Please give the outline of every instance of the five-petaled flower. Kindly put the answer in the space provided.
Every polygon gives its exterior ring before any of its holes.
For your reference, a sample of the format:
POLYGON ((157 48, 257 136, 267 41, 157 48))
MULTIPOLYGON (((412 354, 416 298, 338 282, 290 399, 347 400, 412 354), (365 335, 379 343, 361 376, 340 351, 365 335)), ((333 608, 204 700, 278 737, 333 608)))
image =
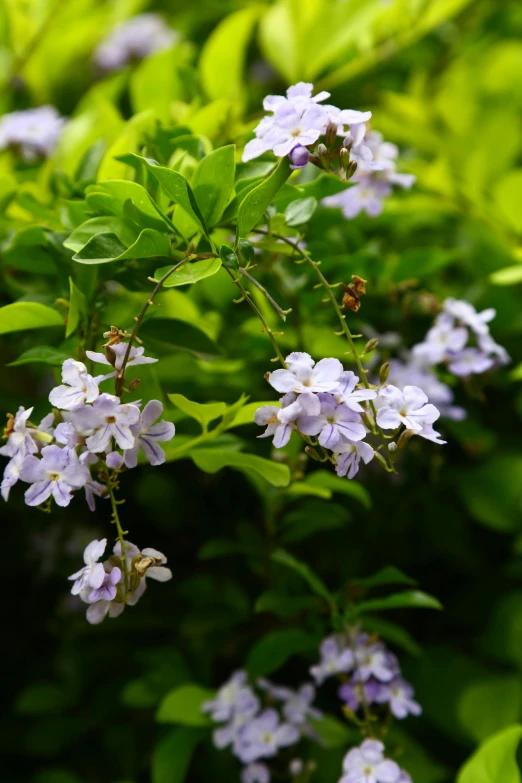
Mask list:
POLYGON ((31 506, 40 505, 52 495, 58 506, 67 506, 72 498, 72 490, 84 486, 90 475, 88 469, 72 456, 70 450, 56 445, 50 445, 42 449, 41 460, 33 455, 28 455, 21 466, 19 475, 21 480, 33 485, 25 493, 25 502, 31 506))
POLYGON ((139 421, 140 415, 138 407, 132 403, 122 404, 119 398, 107 393, 103 393, 94 400, 92 406, 83 406, 72 411, 71 418, 73 425, 80 430, 94 430, 94 434, 86 438, 86 446, 91 452, 98 453, 109 449, 112 437, 116 441, 117 445, 124 450, 134 447, 135 439, 131 426, 139 421))
POLYGON ((395 429, 403 425, 408 429, 421 433, 424 424, 431 424, 439 418, 440 412, 433 404, 429 404, 427 395, 419 388, 415 386, 405 386, 403 391, 392 385, 386 385, 379 390, 379 396, 385 404, 377 411, 377 424, 384 429, 395 429))
POLYGON ((91 403, 98 397, 99 393, 98 385, 92 376, 88 374, 87 369, 83 363, 72 359, 67 359, 62 366, 62 380, 64 385, 55 387, 49 394, 49 400, 51 404, 60 409, 70 410, 84 403, 91 403))
POLYGON ((295 352, 286 357, 285 362, 288 369, 279 369, 269 374, 268 379, 271 386, 281 393, 293 392, 298 394, 309 392, 334 392, 340 387, 339 380, 343 370, 341 362, 334 358, 325 358, 316 363, 308 353, 295 352))
POLYGON ((134 445, 124 451, 124 463, 129 469, 137 466, 139 452, 141 448, 150 464, 156 466, 164 463, 166 458, 164 450, 158 444, 172 439, 175 434, 175 427, 172 422, 161 420, 157 423, 153 423, 161 416, 164 407, 159 400, 152 400, 147 403, 142 412, 139 421, 131 426, 131 431, 135 439, 134 445))

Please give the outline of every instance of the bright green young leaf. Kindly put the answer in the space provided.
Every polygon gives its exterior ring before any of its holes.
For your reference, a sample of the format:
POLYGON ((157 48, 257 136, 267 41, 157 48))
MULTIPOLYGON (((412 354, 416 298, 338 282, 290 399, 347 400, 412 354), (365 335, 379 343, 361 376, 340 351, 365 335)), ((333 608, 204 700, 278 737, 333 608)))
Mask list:
POLYGON ((268 675, 280 668, 289 658, 296 654, 315 651, 319 643, 317 637, 297 628, 290 628, 271 632, 261 637, 253 646, 248 653, 246 661, 246 668, 253 678, 268 675))
POLYGON ((67 319, 66 334, 66 338, 75 332, 79 325, 81 317, 87 314, 87 306, 84 294, 73 281, 72 277, 69 277, 70 292, 69 305, 69 309, 67 319))
MULTIPOLYGON (((227 426, 227 428, 231 428, 248 424, 253 424, 255 411, 262 406, 266 405, 266 402, 252 402, 244 405, 237 411, 234 417, 227 426)), ((280 403, 268 403, 274 405, 275 408, 280 407, 280 403)))
POLYGON ((517 264, 502 268, 492 273, 490 277, 491 282, 499 286, 507 286, 522 283, 522 264, 517 264))
POLYGON ((216 149, 201 160, 196 168, 191 182, 191 186, 196 200, 206 224, 211 227, 218 223, 228 202, 234 186, 235 172, 235 145, 229 145, 216 149))
POLYGON ((198 467, 205 472, 215 473, 227 466, 248 474, 252 473, 263 478, 274 486, 283 487, 288 485, 290 481, 290 471, 287 465, 274 462, 256 455, 240 453, 233 451, 214 448, 194 449, 189 455, 198 467))
POLYGON ((291 202, 288 206, 285 211, 286 224, 289 226, 296 226, 301 225, 309 221, 316 209, 318 204, 317 200, 313 197, 307 197, 309 198, 300 199, 291 202))
MULTIPOLYGON (((124 217, 126 213, 126 205, 129 201, 150 220, 155 221, 156 228, 164 230, 166 225, 154 207, 150 196, 146 189, 138 183, 125 180, 110 180, 97 183, 88 187, 86 191, 86 200, 90 211, 98 212, 102 215, 111 215, 124 217)), ((135 156, 140 160, 139 156, 135 156)))
POLYGON ((64 326, 64 320, 58 312, 50 307, 36 302, 17 302, 0 307, 0 334, 4 334, 18 331, 55 326, 64 326))
POLYGON ((276 195, 291 174, 290 164, 287 158, 283 158, 279 163, 271 175, 247 194, 239 206, 237 217, 237 234, 238 238, 247 236, 247 235, 261 219, 265 211, 274 199, 276 195))
POLYGON ((214 692, 195 684, 185 684, 170 691, 161 702, 156 715, 156 720, 161 723, 176 723, 188 726, 205 726, 212 725, 209 717, 201 711, 201 707, 204 702, 213 698, 214 692))
POLYGON ((169 394, 168 397, 173 404, 189 416, 195 419, 206 429, 210 422, 224 414, 227 406, 224 402, 210 403, 203 404, 195 402, 189 400, 181 394, 169 394))
POLYGON ((416 580, 409 577, 400 570, 394 566, 386 566, 371 576, 363 578, 359 578, 351 580, 353 584, 356 584, 368 588, 370 588, 384 585, 397 584, 417 585, 416 580))
POLYGON ((66 359, 71 357, 69 353, 60 349, 49 346, 37 346, 28 350, 23 353, 15 360, 6 366, 15 366, 33 363, 41 363, 53 366, 61 366, 66 359))
POLYGON ((205 235, 208 234, 204 218, 198 205, 193 192, 189 184, 183 175, 166 167, 158 165, 156 161, 134 154, 134 158, 144 163, 147 169, 157 181, 170 200, 179 205, 198 226, 205 235))
POLYGON ((98 217, 89 219, 76 228, 68 238, 63 242, 64 246, 76 253, 80 252, 83 247, 89 242, 89 240, 98 234, 114 234, 125 247, 128 247, 135 242, 140 232, 140 228, 134 223, 122 217, 109 215, 109 216, 98 217))
POLYGON ((384 597, 360 602, 355 607, 357 613, 388 610, 404 608, 425 608, 441 610, 442 606, 438 600, 434 597, 421 591, 414 590, 394 594, 384 597))
MULTIPOLYGON (((221 267, 222 263, 221 259, 217 258, 210 258, 190 263, 186 263, 177 270, 167 279, 163 285, 164 288, 168 288, 195 283, 203 279, 211 276, 217 273, 221 267)), ((156 270, 154 276, 158 280, 170 270, 171 266, 166 266, 156 270)))
POLYGON ((86 264, 98 264, 130 259, 170 256, 170 241, 166 235, 147 227, 141 232, 136 240, 130 247, 126 247, 114 233, 98 234, 90 239, 84 247, 73 256, 73 260, 86 264))
POLYGON ((151 773, 152 783, 182 783, 186 778, 195 749, 206 733, 199 729, 184 726, 180 726, 173 729, 159 741, 153 752, 151 773))
POLYGON ((522 711, 522 684, 518 675, 497 675, 470 684, 460 696, 457 707, 458 718, 466 733, 476 742, 480 742, 495 733, 517 721, 522 711))
POLYGON ((522 233, 522 212, 520 205, 522 202, 522 169, 515 169, 507 174, 494 185, 493 191, 496 203, 503 216, 515 231, 522 233))
POLYGON ((278 549, 271 555, 271 559, 276 562, 291 569, 299 574, 308 584, 312 591, 322 598, 333 608, 336 604, 335 599, 319 576, 315 574, 308 565, 296 559, 289 553, 282 549, 278 549))
POLYGON ((521 783, 522 778, 516 759, 516 752, 522 736, 522 726, 516 724, 494 735, 485 741, 464 765, 459 772, 457 783, 521 783))
POLYGON ((233 101, 240 100, 244 92, 243 70, 249 41, 256 21, 261 11, 261 6, 254 5, 236 12, 225 18, 215 29, 203 47, 199 64, 200 76, 204 90, 211 99, 220 99, 227 98, 233 101))

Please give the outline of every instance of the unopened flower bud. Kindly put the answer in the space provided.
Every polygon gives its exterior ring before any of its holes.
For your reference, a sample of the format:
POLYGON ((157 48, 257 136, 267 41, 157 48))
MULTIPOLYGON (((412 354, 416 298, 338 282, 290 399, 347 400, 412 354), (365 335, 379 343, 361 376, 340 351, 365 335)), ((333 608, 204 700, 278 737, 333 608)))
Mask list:
POLYGON ((321 462, 322 460, 318 453, 317 452, 313 447, 309 445, 305 447, 305 451, 313 460, 321 462))
POLYGON ((376 349, 378 345, 378 338, 372 338, 366 344, 364 349, 363 354, 369 353, 376 349))
POLYGON ((322 143, 321 143, 317 146, 316 153, 319 157, 323 157, 328 154, 327 153, 328 151, 326 146, 322 143))
POLYGON ((298 145, 289 153, 289 157, 291 164, 290 168, 294 170, 297 169, 304 168, 307 164, 310 157, 310 153, 308 149, 304 146, 298 145))
POLYGON ((388 451, 391 453, 393 453, 397 451, 397 443, 393 441, 388 444, 388 451))
POLYGON ((402 432, 402 433, 397 442, 397 449, 400 450, 405 448, 412 436, 415 435, 415 430, 407 429, 402 432))
POLYGON ((390 362, 385 362, 381 367, 379 373, 380 383, 382 384, 386 383, 387 380, 389 375, 390 367, 390 362))
POLYGON ((339 154, 340 166, 341 170, 345 171, 349 165, 350 161, 350 151, 343 147, 339 150, 339 154))
POLYGON ((338 126, 335 122, 330 122, 327 127, 325 136, 325 140, 327 148, 332 148, 335 142, 337 137, 338 126))
POLYGON ((296 758, 291 761, 289 765, 289 771, 292 776, 297 776, 301 774, 304 768, 303 760, 296 758))
POLYGON ((138 378, 133 378, 129 385, 129 391, 134 391, 139 387, 140 383, 140 379, 138 378))
POLYGON ((353 143, 353 135, 349 134, 344 138, 343 143, 343 147, 349 149, 353 143))
POLYGON ((114 470, 118 470, 122 467, 124 460, 122 455, 118 451, 113 451, 108 454, 106 458, 106 463, 107 467, 114 470))
POLYGON ((105 348, 105 355, 108 362, 113 366, 115 366, 116 360, 116 354, 115 352, 110 346, 106 345, 105 348))

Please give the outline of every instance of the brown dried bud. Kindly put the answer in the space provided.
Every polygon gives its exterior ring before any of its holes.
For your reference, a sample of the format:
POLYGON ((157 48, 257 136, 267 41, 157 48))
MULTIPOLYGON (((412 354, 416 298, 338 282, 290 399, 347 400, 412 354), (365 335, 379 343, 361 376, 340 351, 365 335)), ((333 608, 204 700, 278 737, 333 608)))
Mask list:
POLYGON ((105 347, 104 345, 105 351, 104 351, 108 362, 113 366, 115 366, 116 360, 116 354, 114 350, 108 345, 106 345, 105 347))
POLYGON ((7 424, 4 430, 3 434, 3 438, 7 439, 11 435, 14 430, 14 426, 15 418, 12 413, 7 413, 7 424))
POLYGON ((385 362, 381 367, 379 372, 379 376, 381 384, 385 384, 387 380, 389 375, 390 367, 390 362, 385 362))
POLYGON ((360 297, 366 293, 365 285, 367 281, 356 275, 352 275, 352 284, 349 286, 343 283, 344 293, 342 302, 342 306, 355 312, 359 311, 360 305, 360 297))
POLYGON ((115 344, 118 344, 130 336, 125 330, 120 330, 118 327, 111 325, 110 330, 102 334, 105 338, 109 338, 107 343, 104 345, 111 346, 115 344))
POLYGON ((133 378, 129 385, 129 391, 134 391, 139 387, 140 383, 140 379, 138 378, 133 378))
POLYGON ((322 462, 321 458, 317 452, 312 446, 308 445, 305 449, 306 454, 316 461, 322 462))

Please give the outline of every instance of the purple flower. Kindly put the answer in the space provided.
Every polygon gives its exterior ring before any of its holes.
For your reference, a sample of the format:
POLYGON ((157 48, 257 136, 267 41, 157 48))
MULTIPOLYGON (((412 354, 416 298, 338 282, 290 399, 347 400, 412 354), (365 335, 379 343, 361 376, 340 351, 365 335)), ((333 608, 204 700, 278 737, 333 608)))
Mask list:
POLYGON ((270 783, 270 772, 266 764, 254 762, 249 764, 245 767, 243 769, 241 773, 241 783, 270 783))
POLYGON ((7 464, 4 470, 3 477, 0 487, 1 494, 6 503, 8 500, 10 490, 18 481, 20 477, 20 470, 25 457, 19 450, 11 459, 7 464))
POLYGON ((103 70, 108 71, 117 70, 133 60, 140 60, 160 49, 168 48, 177 40, 178 34, 167 25, 159 15, 152 13, 146 13, 134 17, 119 24, 98 47, 95 53, 95 62, 103 70))
POLYGON ((277 712, 272 709, 267 709, 242 728, 235 746, 234 752, 242 762, 247 764, 262 758, 269 758, 275 756, 280 748, 290 746, 299 740, 299 733, 295 727, 285 723, 281 723, 277 712))
POLYGON ((486 325, 496 316, 496 309, 490 308, 478 313, 471 303, 453 298, 447 298, 443 304, 443 311, 470 328, 478 335, 488 333, 490 328, 486 325))
POLYGON ((91 591, 88 596, 88 600, 91 602, 95 602, 100 600, 111 601, 116 597, 117 593, 116 585, 121 581, 122 576, 122 572, 119 567, 115 566, 108 574, 104 572, 104 576, 102 584, 91 591))
POLYGON ((109 469, 114 470, 119 470, 123 466, 124 462, 124 457, 118 451, 113 451, 106 455, 106 464, 109 469))
POLYGON ((500 364, 507 364, 511 361, 509 355, 503 346, 497 344, 493 338, 488 334, 478 334, 477 339, 478 345, 481 351, 487 354, 490 354, 498 360, 500 364))
POLYGON ((5 430, 4 437, 7 437, 7 443, 0 448, 0 453, 4 456, 13 457, 18 454, 24 455, 37 453, 38 448, 32 436, 34 430, 28 429, 27 424, 30 416, 34 408, 26 409, 21 406, 15 416, 8 414, 8 424, 5 430))
POLYGON ((286 357, 285 361, 289 369, 277 370, 269 374, 269 383, 278 391, 282 393, 292 392, 297 393, 336 391, 339 387, 339 379, 343 371, 342 365, 337 359, 331 358, 323 359, 316 363, 307 353, 293 353, 286 357))
POLYGON ((354 677, 354 681, 366 681, 373 677, 381 682, 390 682, 398 673, 398 665, 397 660, 394 655, 388 652, 382 643, 377 642, 369 645, 364 635, 354 651, 356 671, 354 677))
POLYGON ((33 485, 25 493, 25 501, 27 505, 33 506, 40 505, 52 495, 59 506, 68 506, 72 497, 71 490, 84 486, 90 476, 87 468, 80 464, 75 454, 66 448, 61 448, 55 444, 42 448, 41 459, 31 455, 26 457, 20 469, 20 479, 33 485))
POLYGON ((121 404, 119 398, 110 394, 104 393, 96 398, 92 406, 85 405, 72 411, 71 420, 75 428, 82 430, 95 430, 94 434, 86 438, 86 444, 89 450, 95 453, 106 451, 109 447, 113 437, 118 446, 123 449, 133 448, 135 441, 135 437, 131 429, 132 425, 137 423, 139 419, 139 408, 133 404, 121 404))
MULTIPOLYGON (((128 343, 123 342, 111 345, 111 350, 115 353, 114 366, 107 358, 105 353, 90 351, 86 351, 87 357, 93 362, 115 367, 115 371, 103 376, 99 376, 95 379, 98 383, 104 380, 114 377, 121 368, 128 348, 128 343)), ((133 347, 132 345, 126 367, 148 364, 158 362, 155 358, 144 356, 144 347, 133 347)))
POLYGON ((454 353, 462 350, 466 344, 468 339, 468 332, 466 328, 462 327, 455 328, 452 324, 444 323, 440 325, 436 325, 429 330, 423 342, 414 346, 412 353, 413 357, 429 365, 437 364, 445 360, 449 356, 454 353))
POLYGON ((440 413, 434 405, 428 404, 428 398, 422 390, 415 386, 405 386, 402 392, 393 385, 386 385, 380 389, 379 396, 385 405, 379 409, 377 415, 377 424, 384 429, 395 429, 403 425, 408 429, 420 432, 424 424, 431 424, 439 418, 440 413))
POLYGON ((307 165, 310 157, 310 152, 306 147, 302 146, 296 146, 289 154, 289 158, 291 162, 291 169, 295 170, 303 168, 307 165))
POLYGON ((49 395, 49 401, 56 407, 61 409, 70 410, 86 402, 91 403, 99 396, 99 390, 96 381, 87 373, 87 369, 83 363, 72 359, 67 359, 62 366, 62 380, 64 385, 53 388, 49 395))
POLYGON ((370 147, 365 143, 366 127, 364 123, 350 124, 350 132, 344 140, 343 145, 350 148, 350 161, 356 163, 359 170, 364 171, 375 171, 384 169, 383 164, 373 160, 373 153, 370 147))
POLYGON ((104 565, 98 562, 103 555, 105 551, 107 543, 107 538, 100 540, 94 540, 85 548, 83 556, 85 566, 77 572, 69 577, 69 580, 75 580, 71 590, 72 595, 77 595, 86 588, 98 589, 103 583, 105 575, 104 565))
POLYGON ((175 434, 175 427, 172 422, 161 420, 157 423, 153 423, 162 415, 163 407, 161 401, 151 399, 143 409, 139 422, 131 426, 131 431, 135 438, 134 446, 127 448, 124 453, 125 464, 129 469, 137 466, 139 450, 142 449, 150 464, 156 466, 164 463, 166 458, 164 450, 158 444, 172 439, 175 434))
POLYGON ((336 472, 339 477, 347 476, 348 479, 352 479, 359 472, 361 458, 366 465, 375 457, 375 450, 367 443, 363 441, 355 442, 351 442, 347 440, 343 440, 333 449, 337 452, 336 459, 336 472))
POLYGON ((346 648, 340 637, 332 636, 327 638, 321 643, 320 650, 321 659, 320 663, 311 667, 310 672, 318 685, 322 684, 326 678, 338 673, 350 671, 354 665, 354 656, 352 650, 346 648))
POLYGON ((4 115, 0 120, 0 149, 12 148, 18 151, 26 161, 32 161, 50 156, 55 149, 63 130, 65 121, 53 106, 46 105, 22 111, 17 111, 4 115))
POLYGON ((396 763, 384 758, 384 745, 380 741, 367 739, 357 748, 353 748, 348 752, 343 761, 343 775, 338 783, 398 783, 401 771, 396 763))
POLYGON ((461 377, 466 377, 472 374, 480 374, 485 372, 491 368, 494 364, 494 359, 484 353, 480 349, 473 347, 468 347, 453 356, 449 362, 448 369, 455 375, 461 377))
POLYGON ((388 383, 396 386, 401 390, 407 385, 417 386, 426 394, 431 402, 440 410, 441 416, 457 420, 461 420, 466 417, 466 411, 462 408, 451 404, 454 399, 453 390, 446 384, 442 383, 431 369, 411 362, 402 362, 398 360, 391 360, 388 383))
POLYGON ((363 388, 355 389, 356 386, 359 381, 359 377, 355 375, 352 371, 344 371, 339 378, 339 387, 335 394, 339 402, 341 402, 353 411, 359 413, 363 413, 365 408, 359 403, 375 399, 377 395, 376 392, 370 389, 363 388))
POLYGON ((281 448, 289 442, 292 431, 296 428, 296 422, 299 417, 306 413, 311 415, 320 413, 320 402, 316 395, 309 393, 302 393, 297 401, 295 393, 289 392, 281 399, 282 408, 271 405, 263 406, 255 411, 254 420, 259 426, 266 426, 265 432, 258 438, 273 437, 273 444, 275 448, 281 448))
POLYGON ((257 698, 248 684, 247 679, 247 673, 243 670, 237 670, 230 678, 218 691, 215 698, 210 701, 204 702, 201 708, 202 712, 209 713, 212 719, 217 722, 228 722, 236 712, 250 712, 252 708, 257 711, 259 703, 257 698))
POLYGON ((358 414, 343 404, 338 404, 334 396, 328 393, 319 393, 319 397, 321 408, 320 414, 316 416, 310 416, 306 415, 299 418, 298 423, 298 428, 304 435, 318 435, 318 441, 325 448, 336 450, 345 440, 356 441, 362 440, 366 434, 366 430, 358 414))
POLYGON ((300 686, 298 690, 293 690, 287 687, 276 685, 264 679, 259 679, 257 685, 267 691, 273 698, 283 702, 282 711, 284 718, 290 723, 294 725, 300 725, 306 722, 308 718, 319 719, 322 717, 322 713, 312 706, 316 693, 314 686, 310 683, 306 683, 300 686))
POLYGON ((387 182, 369 177, 360 177, 356 183, 349 188, 337 194, 323 199, 323 203, 328 207, 340 207, 345 218, 352 219, 365 210, 369 217, 376 217, 382 212, 383 208, 384 198, 391 194, 392 188, 387 182))
POLYGON ((376 695, 380 692, 381 684, 372 679, 365 682, 361 681, 357 681, 341 685, 338 691, 339 696, 353 712, 356 712, 362 704, 371 705, 376 701, 376 695))
POLYGON ((389 683, 381 685, 375 699, 376 703, 388 703, 392 714, 398 719, 404 719, 410 714, 417 716, 421 714, 422 710, 420 706, 414 699, 414 691, 412 686, 399 676, 394 679, 389 683))
POLYGON ((91 478, 89 478, 86 482, 84 487, 87 504, 91 512, 95 512, 96 508, 95 501, 95 496, 108 498, 108 492, 107 487, 91 478))

